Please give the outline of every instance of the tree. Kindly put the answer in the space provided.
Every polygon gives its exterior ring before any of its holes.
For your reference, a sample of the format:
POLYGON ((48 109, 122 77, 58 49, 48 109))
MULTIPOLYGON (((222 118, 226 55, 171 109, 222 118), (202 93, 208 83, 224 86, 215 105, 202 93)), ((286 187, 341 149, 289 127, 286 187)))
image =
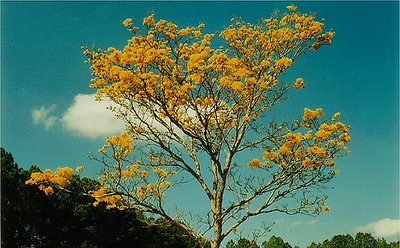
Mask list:
POLYGON ((399 241, 395 242, 387 243, 384 238, 380 238, 376 239, 369 233, 357 233, 354 239, 350 234, 342 235, 336 235, 329 240, 325 240, 322 244, 313 242, 307 248, 347 248, 345 247, 351 248, 355 248, 364 247, 368 248, 393 247, 399 247, 399 241))
POLYGON ((2 192, 1 201, 1 247, 115 247, 132 247, 133 243, 137 248, 162 247, 196 247, 192 238, 187 236, 178 226, 173 226, 161 219, 155 220, 146 219, 141 213, 133 209, 126 209, 122 211, 116 209, 107 210, 105 204, 101 204, 97 207, 92 206, 92 197, 83 194, 83 189, 92 190, 98 187, 99 183, 91 179, 74 176, 68 186, 68 191, 74 192, 73 194, 57 189, 47 198, 38 188, 28 187, 25 183, 31 173, 39 172, 38 168, 33 166, 29 171, 22 169, 15 163, 12 155, 1 148, 1 186, 2 192))
POLYGON ((335 248, 350 248, 357 247, 359 246, 354 246, 354 240, 352 236, 348 234, 346 235, 335 235, 326 245, 326 247, 335 248))
POLYGON ((396 248, 400 247, 400 241, 394 242, 394 241, 392 242, 387 246, 391 248, 396 248))
POLYGON ((267 241, 263 242, 261 247, 264 248, 292 248, 292 247, 289 243, 285 242, 284 241, 281 237, 278 237, 274 235, 267 241))
POLYGON ((321 244, 318 243, 318 244, 314 242, 313 242, 306 248, 321 248, 322 247, 321 244))
MULTIPOLYGON (((143 29, 133 26, 132 19, 128 18, 123 23, 133 35, 126 46, 121 50, 111 47, 105 50, 94 48, 83 48, 93 75, 91 87, 97 89, 97 100, 107 99, 114 103, 110 108, 126 125, 126 130, 121 134, 108 138, 99 156, 92 157, 103 164, 100 189, 91 192, 96 204, 106 202, 109 208, 137 208, 160 216, 187 229, 192 234, 194 229, 165 209, 164 197, 168 189, 193 180, 203 191, 211 207, 204 215, 205 224, 197 233, 210 235, 213 248, 220 247, 222 240, 248 220, 257 216, 274 212, 315 215, 329 209, 325 204, 326 196, 321 195, 320 189, 338 173, 332 169, 335 159, 347 155, 346 143, 350 141, 349 127, 338 121, 339 113, 334 114, 331 120, 322 121, 323 112, 321 108, 313 109, 305 108, 302 118, 294 121, 279 121, 270 114, 273 107, 284 100, 290 88, 300 89, 305 87, 303 79, 297 78, 294 83, 283 83, 281 76, 300 56, 311 50, 316 50, 331 43, 334 31, 323 32, 323 24, 313 15, 296 12, 296 6, 287 6, 289 12, 282 15, 275 13, 268 19, 261 19, 257 25, 248 23, 234 17, 230 26, 220 32, 219 38, 226 43, 226 47, 216 48, 212 45, 214 34, 202 34, 204 24, 180 29, 176 24, 162 19, 157 21, 153 13, 143 19, 143 29), (247 161, 242 161, 247 156, 255 156, 247 161)), ((54 185, 64 188, 72 174, 65 168, 61 168, 57 171, 46 174, 33 174, 28 184, 37 184, 50 194, 54 185)))
POLYGON ((355 247, 372 248, 378 247, 378 241, 369 233, 360 233, 360 232, 356 234, 355 239, 355 247))
POLYGON ((249 248, 259 248, 259 247, 254 239, 251 241, 245 238, 239 238, 236 243, 234 240, 230 240, 226 245, 226 248, 240 248, 244 247, 249 248))

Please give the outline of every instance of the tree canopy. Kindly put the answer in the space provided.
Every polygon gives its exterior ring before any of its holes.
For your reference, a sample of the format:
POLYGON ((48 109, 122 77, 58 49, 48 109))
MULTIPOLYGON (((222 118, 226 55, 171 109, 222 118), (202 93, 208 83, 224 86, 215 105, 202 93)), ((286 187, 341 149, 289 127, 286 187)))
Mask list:
MULTIPOLYGON (((219 247, 225 238, 249 219, 259 215, 275 212, 290 214, 305 214, 316 215, 323 211, 330 211, 320 189, 338 173, 333 167, 336 159, 349 154, 346 145, 350 140, 349 127, 338 120, 340 113, 334 113, 325 120, 322 108, 309 109, 306 105, 301 117, 290 120, 279 120, 270 114, 274 107, 285 100, 289 90, 299 90, 304 88, 305 82, 300 76, 288 83, 283 81, 281 76, 291 67, 300 56, 330 44, 335 33, 331 31, 325 31, 323 21, 318 21, 315 15, 298 12, 294 5, 288 5, 286 14, 277 12, 253 25, 239 18, 233 18, 230 25, 219 33, 219 40, 226 44, 216 48, 213 42, 218 38, 212 33, 203 33, 204 24, 182 28, 173 22, 161 19, 157 20, 154 13, 145 17, 140 28, 135 26, 131 18, 126 19, 122 24, 133 34, 122 50, 112 47, 105 49, 84 47, 84 51, 93 76, 90 86, 97 90, 97 100, 110 100, 115 104, 109 108, 126 124, 125 132, 108 138, 99 155, 92 157, 103 164, 99 187, 88 192, 95 200, 94 206, 104 203, 110 208, 136 208, 159 215, 192 233, 211 237, 213 248, 219 247), (204 193, 209 204, 203 215, 204 225, 196 230, 164 205, 167 190, 193 180, 204 193), (246 162, 239 159, 251 155, 246 162)), ((73 176, 72 168, 58 168, 55 172, 48 170, 32 174, 27 183, 36 185, 47 194, 51 194, 54 187, 65 188, 73 176)))
POLYGON ((100 184, 96 180, 74 176, 71 180, 67 189, 73 193, 55 189, 52 195, 47 196, 37 188, 28 186, 24 183, 32 172, 41 172, 37 167, 33 166, 28 170, 21 169, 14 161, 12 154, 1 148, 1 247, 8 247, 119 247, 137 247, 141 248, 160 247, 196 247, 192 237, 188 237, 179 227, 171 225, 161 219, 148 219, 136 210, 132 209, 119 210, 115 209, 108 210, 104 203, 94 208, 92 197, 82 194, 88 190, 94 189, 100 184))

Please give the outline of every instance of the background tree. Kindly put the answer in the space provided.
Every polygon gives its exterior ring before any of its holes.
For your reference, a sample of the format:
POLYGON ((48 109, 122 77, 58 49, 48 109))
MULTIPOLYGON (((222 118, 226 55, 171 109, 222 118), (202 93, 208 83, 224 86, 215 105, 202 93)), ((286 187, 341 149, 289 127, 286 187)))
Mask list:
POLYGON ((355 237, 355 247, 375 248, 378 247, 378 241, 369 233, 357 233, 355 237))
POLYGON ((393 247, 399 247, 399 241, 387 243, 384 238, 379 238, 377 239, 369 233, 360 233, 362 232, 356 234, 355 238, 348 234, 344 235, 336 235, 329 240, 325 240, 322 244, 313 242, 307 248, 334 248, 338 247, 339 248, 346 247, 350 248, 369 247, 373 248, 388 247, 392 248, 393 247))
POLYGON ((318 243, 318 244, 314 242, 313 242, 306 248, 321 248, 322 246, 322 245, 318 243))
POLYGON ((32 166, 29 171, 19 168, 13 159, 12 155, 1 148, 1 231, 1 247, 116 247, 137 247, 141 248, 160 247, 192 247, 196 247, 193 238, 188 236, 177 226, 173 226, 161 219, 155 220, 148 219, 134 209, 119 210, 115 209, 108 210, 105 203, 94 208, 92 197, 81 193, 98 188, 99 183, 91 179, 75 177, 72 178, 67 189, 74 194, 55 189, 53 194, 47 197, 37 188, 30 187, 24 184, 31 173, 39 172, 39 168, 32 166))
MULTIPOLYGON (((102 157, 92 157, 103 164, 101 187, 91 193, 96 200, 95 205, 104 202, 108 208, 136 208, 159 215, 175 224, 184 222, 165 208, 164 196, 169 188, 193 180, 203 191, 211 207, 204 214, 205 225, 198 232, 204 234, 209 232, 212 239, 212 248, 220 247, 222 240, 253 216, 275 212, 290 214, 316 214, 330 209, 324 205, 326 197, 320 194, 320 189, 337 174, 332 168, 335 159, 347 154, 346 143, 350 141, 347 125, 337 121, 339 113, 334 114, 331 120, 322 121, 323 111, 319 108, 314 110, 305 108, 302 118, 294 121, 279 121, 270 113, 274 106, 284 100, 287 92, 291 87, 298 89, 304 88, 303 78, 297 78, 291 83, 282 83, 281 76, 298 58, 309 50, 316 50, 331 43, 334 32, 323 32, 324 24, 313 15, 296 12, 296 6, 287 6, 289 12, 282 15, 275 13, 268 19, 261 19, 259 23, 253 24, 234 18, 229 26, 220 32, 219 37, 227 46, 218 48, 212 45, 214 34, 202 34, 203 24, 193 27, 178 28, 177 24, 164 20, 155 20, 153 13, 143 19, 143 30, 133 26, 132 19, 128 18, 123 23, 133 35, 126 46, 121 50, 111 47, 105 50, 93 48, 84 50, 93 75, 91 87, 97 88, 97 100, 108 99, 116 104, 109 108, 127 125, 123 133, 109 138, 101 151, 102 157), (249 155, 254 156, 248 161, 242 161, 249 155)), ((50 194, 54 185, 64 187, 71 176, 67 168, 61 168, 55 172, 33 174, 28 183, 37 185, 50 194)), ((187 228, 189 234, 193 228, 187 228)))
POLYGON ((267 241, 264 241, 261 246, 261 248, 292 248, 292 246, 288 243, 284 241, 281 237, 278 237, 274 235, 267 241))
POLYGON ((348 234, 346 235, 336 235, 328 242, 322 247, 339 248, 350 248, 357 247, 359 246, 354 246, 355 244, 355 242, 352 236, 348 234))
POLYGON ((254 239, 251 241, 245 238, 239 238, 236 242, 233 240, 228 241, 225 247, 228 248, 239 248, 243 247, 254 248, 259 248, 259 247, 254 239))

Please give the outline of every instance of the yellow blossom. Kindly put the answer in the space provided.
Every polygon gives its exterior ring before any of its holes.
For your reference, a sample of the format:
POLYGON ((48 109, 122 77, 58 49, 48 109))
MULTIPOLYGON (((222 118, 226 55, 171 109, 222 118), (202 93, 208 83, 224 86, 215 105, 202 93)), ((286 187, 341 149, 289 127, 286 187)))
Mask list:
POLYGON ((231 86, 233 90, 234 90, 240 93, 243 91, 243 83, 239 81, 234 81, 231 86))
POLYGON ((163 177, 167 177, 169 173, 165 170, 161 168, 153 168, 153 171, 159 175, 159 176, 163 177))
POLYGON ((156 24, 154 22, 154 14, 153 14, 151 15, 150 15, 144 18, 143 21, 143 25, 152 25, 156 24))
POLYGON ((311 110, 307 108, 304 108, 304 112, 303 117, 304 120, 312 119, 320 117, 323 115, 323 112, 321 108, 317 108, 316 110, 311 110))
POLYGON ((142 170, 138 172, 143 180, 144 179, 149 175, 149 172, 145 170, 142 170))
POLYGON ((47 186, 49 187, 44 188, 44 191, 46 195, 52 194, 54 191, 52 187, 51 186, 47 186))
POLYGON ((339 138, 341 138, 339 139, 345 142, 349 142, 351 140, 350 135, 346 132, 344 133, 342 133, 339 138))
POLYGON ((277 60, 276 61, 275 63, 276 67, 280 67, 282 66, 287 67, 291 66, 292 62, 292 59, 285 57, 282 58, 277 60))
POLYGON ((336 121, 340 116, 340 112, 336 112, 332 117, 332 121, 336 121))
POLYGON ((130 170, 123 170, 125 171, 121 171, 121 176, 129 178, 133 178, 135 175, 134 171, 130 170))
POLYGON ((289 146, 286 144, 282 145, 279 149, 279 153, 285 155, 287 155, 291 154, 291 150, 289 146))
POLYGON ((263 153, 263 159, 268 159, 275 160, 279 158, 279 157, 278 153, 274 152, 266 151, 263 153))
POLYGON ((167 181, 165 181, 159 184, 159 188, 161 189, 169 187, 171 183, 167 181))
POLYGON ((297 78, 294 85, 294 88, 298 89, 302 88, 306 88, 304 86, 304 80, 301 78, 297 78))
POLYGON ((307 133, 303 136, 305 140, 306 139, 311 139, 312 138, 312 134, 311 133, 307 133))
POLYGON ((312 167, 312 162, 310 158, 309 157, 305 157, 303 161, 302 162, 303 166, 307 168, 312 167))
POLYGON ((291 12, 294 12, 297 8, 297 6, 293 5, 289 5, 285 7, 291 12))
POLYGON ((312 146, 308 148, 308 153, 309 151, 312 155, 313 154, 317 155, 322 156, 326 154, 326 150, 323 148, 321 148, 316 146, 312 146))
POLYGON ((265 67, 269 67, 270 65, 270 61, 268 60, 262 60, 261 62, 261 66, 265 67))
POLYGON ((327 166, 331 167, 335 165, 334 161, 330 160, 326 162, 326 166, 327 166))
POLYGON ((138 188, 137 191, 137 196, 140 198, 144 196, 146 192, 146 188, 142 186, 138 188))
POLYGON ((257 158, 256 158, 252 160, 247 163, 247 166, 251 167, 255 167, 258 168, 262 166, 262 162, 257 158))
POLYGON ((286 145, 289 146, 293 146, 300 143, 303 139, 303 135, 299 132, 294 134, 293 133, 289 133, 284 136, 285 140, 287 141, 286 145))
POLYGON ((322 139, 325 140, 329 138, 329 137, 332 133, 328 131, 321 129, 323 130, 318 130, 316 133, 316 135, 317 137, 322 139))
POLYGON ((132 18, 128 18, 124 20, 122 24, 126 27, 132 25, 132 18))

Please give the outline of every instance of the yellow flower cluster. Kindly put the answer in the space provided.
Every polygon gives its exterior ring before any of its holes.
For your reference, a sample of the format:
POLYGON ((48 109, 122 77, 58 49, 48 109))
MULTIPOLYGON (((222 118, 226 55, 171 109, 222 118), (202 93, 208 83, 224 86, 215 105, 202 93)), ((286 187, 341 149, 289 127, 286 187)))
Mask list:
POLYGON ((65 186, 69 184, 70 180, 70 179, 73 175, 73 169, 68 167, 64 167, 60 168, 61 167, 57 168, 55 172, 50 171, 52 170, 47 169, 43 172, 35 172, 31 173, 30 177, 25 183, 28 185, 38 185, 40 190, 44 191, 47 195, 53 193, 53 186, 65 186))
POLYGON ((294 12, 297 8, 295 5, 290 5, 286 7, 290 12, 294 12))
POLYGON ((108 209, 117 208, 117 207, 121 208, 122 204, 121 202, 123 199, 121 196, 114 193, 109 193, 106 187, 102 186, 97 190, 89 192, 91 195, 95 200, 95 203, 94 201, 93 206, 97 206, 101 203, 103 202, 106 204, 106 208, 108 209))
POLYGON ((303 166, 307 168, 311 168, 313 164, 313 163, 309 157, 304 157, 304 158, 301 163, 302 163, 303 166))
POLYGON ((130 26, 131 24, 132 26, 132 18, 128 18, 124 20, 122 24, 126 27, 130 26))
POLYGON ((107 148, 111 147, 114 151, 114 155, 117 157, 125 157, 131 153, 133 149, 132 143, 132 139, 128 133, 127 132, 123 132, 119 134, 108 138, 106 144, 102 149, 103 151, 107 148))
POLYGON ((325 155, 327 151, 323 148, 321 148, 316 146, 312 146, 308 148, 308 152, 313 155, 323 156, 325 155))
POLYGON ((304 108, 304 110, 303 119, 306 120, 317 118, 321 117, 323 114, 323 112, 321 108, 317 108, 316 110, 312 110, 307 108, 304 108))
POLYGON ((304 80, 301 78, 297 78, 294 85, 292 86, 297 89, 305 88, 304 85, 304 80))
POLYGON ((291 66, 292 62, 292 59, 286 57, 282 57, 284 58, 279 59, 275 62, 275 66, 279 68, 282 67, 287 67, 291 66))
POLYGON ((136 173, 137 172, 139 168, 139 164, 137 163, 133 165, 128 165, 126 166, 126 170, 121 170, 121 177, 124 178, 131 178, 135 177, 136 173))
POLYGON ((252 160, 247 163, 247 166, 252 167, 258 168, 262 166, 262 162, 258 159, 256 158, 252 160))
POLYGON ((143 198, 149 196, 153 196, 159 198, 163 197, 163 192, 169 187, 171 183, 167 181, 163 181, 161 182, 153 183, 149 183, 146 185, 137 187, 136 194, 137 197, 139 198, 143 198))
MULTIPOLYGON (((312 168, 322 166, 331 167, 335 165, 334 158, 338 157, 338 154, 345 155, 349 152, 345 146, 350 140, 349 127, 337 120, 340 114, 336 112, 331 119, 334 121, 321 123, 318 128, 316 120, 309 123, 309 131, 308 129, 304 135, 300 132, 295 133, 289 132, 274 141, 274 146, 269 148, 262 154, 266 164, 274 163, 284 168, 301 165, 305 168, 312 168), (315 133, 312 132, 316 129, 315 133)), ((313 110, 306 109, 305 114, 305 119, 311 119, 319 117, 323 114, 321 109, 313 110)))

